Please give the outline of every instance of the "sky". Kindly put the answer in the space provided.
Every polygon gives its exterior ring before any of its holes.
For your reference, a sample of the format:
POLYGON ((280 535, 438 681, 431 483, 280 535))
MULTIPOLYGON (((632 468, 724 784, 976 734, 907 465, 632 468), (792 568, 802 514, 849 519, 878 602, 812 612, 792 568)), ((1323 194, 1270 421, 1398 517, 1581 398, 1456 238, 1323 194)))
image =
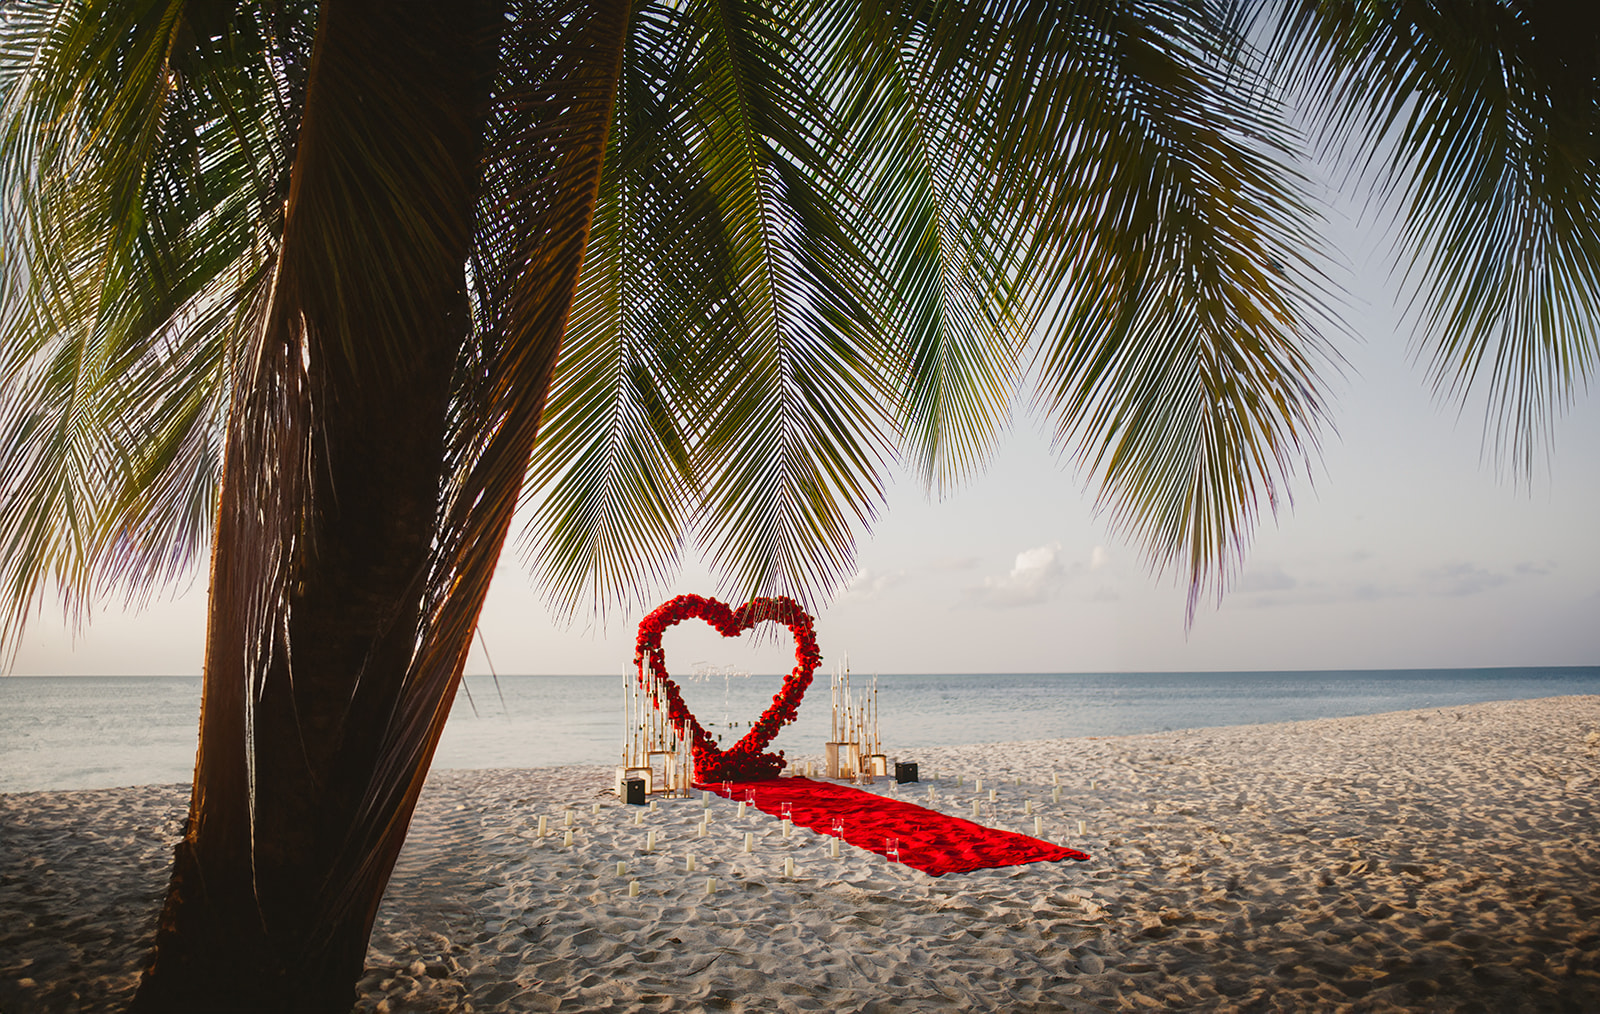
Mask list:
MULTIPOLYGON (((1042 423, 1022 410, 985 474, 935 503, 910 476, 896 475, 874 529, 858 545, 859 573, 842 593, 815 612, 826 668, 847 654, 856 672, 910 673, 1203 671, 1437 668, 1600 664, 1600 404, 1585 391, 1556 424, 1548 455, 1529 482, 1503 477, 1484 448, 1482 409, 1437 401, 1398 321, 1388 263, 1371 227, 1352 214, 1330 222, 1326 239, 1348 259, 1346 320, 1354 336, 1338 345, 1347 363, 1331 381, 1334 415, 1311 474, 1292 483, 1293 503, 1263 517, 1239 579, 1222 603, 1204 602, 1191 626, 1185 624, 1185 587, 1172 575, 1156 576, 1093 508, 1093 491, 1051 450, 1042 423)), ((48 605, 26 633, 13 669, 16 674, 198 674, 204 637, 205 574, 199 573, 176 595, 133 615, 108 604, 75 634, 48 605)), ((569 619, 549 615, 527 569, 508 548, 481 619, 482 645, 469 658, 468 673, 618 675, 630 660, 638 612, 569 619)), ((788 648, 773 638, 725 641, 699 624, 683 624, 665 638, 669 669, 682 672, 699 660, 770 673, 789 669, 788 648)), ((677 583, 662 594, 717 594, 716 581, 692 560, 677 583)))

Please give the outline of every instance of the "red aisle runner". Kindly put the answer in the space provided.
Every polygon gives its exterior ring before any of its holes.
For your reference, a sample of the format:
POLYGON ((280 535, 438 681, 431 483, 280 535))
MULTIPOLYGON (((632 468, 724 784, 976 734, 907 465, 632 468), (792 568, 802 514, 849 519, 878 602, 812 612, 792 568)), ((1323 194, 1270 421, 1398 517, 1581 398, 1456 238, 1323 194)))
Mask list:
POLYGON ((1089 860, 1088 854, 1015 833, 991 828, 926 808, 836 784, 797 777, 733 783, 731 793, 724 793, 719 783, 699 787, 743 801, 747 792, 753 792, 755 807, 776 817, 783 802, 791 803, 794 823, 831 836, 833 819, 844 818, 844 840, 850 844, 883 855, 886 836, 900 839, 900 861, 933 876, 1040 861, 1089 860))

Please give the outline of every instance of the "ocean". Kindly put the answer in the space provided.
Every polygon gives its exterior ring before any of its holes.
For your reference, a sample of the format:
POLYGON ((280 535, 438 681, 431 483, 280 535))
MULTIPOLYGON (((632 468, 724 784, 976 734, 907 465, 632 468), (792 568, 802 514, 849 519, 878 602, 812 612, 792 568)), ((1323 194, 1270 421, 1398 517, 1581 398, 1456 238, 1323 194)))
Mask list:
MULTIPOLYGON (((1085 736, 1109 736, 1191 728, 1278 722, 1575 694, 1600 694, 1600 666, 1543 668, 1181 673, 916 675, 853 676, 856 697, 876 691, 882 741, 889 756, 914 761, 919 747, 1085 736)), ((0 792, 76 789, 188 781, 192 775, 200 694, 199 677, 12 677, 0 678, 0 792)), ((521 676, 470 676, 455 703, 434 763, 437 768, 484 768, 616 763, 621 752, 624 676, 521 676)), ((781 676, 684 680, 684 696, 703 724, 731 744, 778 690, 781 676)), ((794 723, 773 744, 790 756, 819 755, 830 733, 829 676, 819 671, 794 723)))

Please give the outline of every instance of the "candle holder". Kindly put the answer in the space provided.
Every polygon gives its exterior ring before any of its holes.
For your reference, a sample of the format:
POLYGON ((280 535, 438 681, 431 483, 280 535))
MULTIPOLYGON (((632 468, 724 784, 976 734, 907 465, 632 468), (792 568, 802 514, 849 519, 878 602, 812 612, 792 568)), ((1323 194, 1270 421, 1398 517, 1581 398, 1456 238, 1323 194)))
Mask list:
POLYGON ((792 802, 785 801, 780 804, 780 818, 792 822, 793 818, 792 806, 792 802))
POLYGON ((885 856, 894 862, 900 862, 900 843, 898 838, 894 837, 887 837, 884 839, 885 845, 885 856))

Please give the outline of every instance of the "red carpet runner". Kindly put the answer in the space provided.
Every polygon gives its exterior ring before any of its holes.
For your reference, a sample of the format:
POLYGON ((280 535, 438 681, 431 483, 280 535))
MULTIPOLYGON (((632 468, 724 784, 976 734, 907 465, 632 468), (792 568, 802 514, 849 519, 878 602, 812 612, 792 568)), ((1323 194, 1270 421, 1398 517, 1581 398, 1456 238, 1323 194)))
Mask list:
POLYGON ((883 855, 886 836, 900 840, 900 861, 933 876, 1040 861, 1089 860, 1090 855, 1019 834, 991 828, 933 810, 840 785, 797 777, 733 783, 731 793, 723 792, 721 784, 699 786, 741 802, 752 791, 756 808, 778 817, 782 803, 790 802, 794 823, 831 837, 834 818, 844 819, 844 842, 883 855))

